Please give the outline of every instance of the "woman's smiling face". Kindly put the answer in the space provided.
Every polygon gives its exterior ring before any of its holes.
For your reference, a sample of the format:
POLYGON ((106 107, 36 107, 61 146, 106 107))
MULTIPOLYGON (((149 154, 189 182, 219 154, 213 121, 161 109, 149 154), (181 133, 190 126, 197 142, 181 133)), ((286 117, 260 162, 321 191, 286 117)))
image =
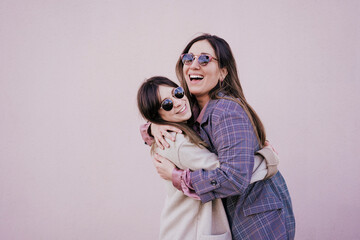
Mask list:
POLYGON ((158 91, 159 89, 159 93, 161 101, 162 103, 165 99, 169 99, 172 101, 173 105, 172 109, 169 111, 167 111, 162 108, 159 109, 159 114, 162 119, 166 121, 173 122, 184 122, 188 120, 192 115, 190 104, 188 99, 185 95, 181 98, 178 98, 173 95, 173 91, 175 88, 167 86, 161 85, 160 85, 158 91))
POLYGON ((200 40, 202 41, 195 42, 190 48, 188 52, 196 56, 194 61, 189 65, 183 65, 183 73, 188 87, 191 94, 192 94, 196 97, 198 101, 206 102, 210 99, 208 93, 218 84, 219 80, 223 80, 226 75, 226 69, 220 69, 218 64, 217 57, 213 48, 207 40, 200 40), (210 55, 214 58, 205 66, 201 66, 198 62, 198 57, 202 54, 206 54, 210 55))

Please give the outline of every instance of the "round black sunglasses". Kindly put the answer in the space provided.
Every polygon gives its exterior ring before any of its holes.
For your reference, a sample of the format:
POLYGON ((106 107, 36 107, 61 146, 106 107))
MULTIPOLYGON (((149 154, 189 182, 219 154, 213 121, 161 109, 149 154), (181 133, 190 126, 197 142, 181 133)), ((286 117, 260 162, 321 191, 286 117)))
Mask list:
MULTIPOLYGON (((161 103, 161 108, 165 110, 165 111, 169 111, 172 110, 173 106, 173 101, 169 98, 165 98, 161 103)), ((183 88, 181 87, 177 87, 172 90, 172 95, 174 98, 181 99, 184 97, 185 93, 183 88)))

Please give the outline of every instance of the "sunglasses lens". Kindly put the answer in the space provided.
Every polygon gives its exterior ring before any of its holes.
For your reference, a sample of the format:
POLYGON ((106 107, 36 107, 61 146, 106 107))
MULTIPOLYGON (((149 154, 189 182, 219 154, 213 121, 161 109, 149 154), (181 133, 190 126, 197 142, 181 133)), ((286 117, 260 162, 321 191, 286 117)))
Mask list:
POLYGON ((175 89, 174 90, 174 94, 173 92, 174 97, 178 98, 179 99, 183 98, 185 93, 184 92, 183 88, 179 87, 175 89))
POLYGON ((170 99, 166 99, 162 102, 161 107, 166 111, 170 111, 173 107, 173 103, 170 99))
POLYGON ((188 54, 183 54, 182 56, 182 60, 183 64, 188 65, 192 63, 193 59, 194 58, 192 54, 186 53, 188 54))
POLYGON ((210 56, 206 55, 202 54, 204 55, 200 55, 198 59, 199 64, 203 66, 207 65, 210 61, 210 56))

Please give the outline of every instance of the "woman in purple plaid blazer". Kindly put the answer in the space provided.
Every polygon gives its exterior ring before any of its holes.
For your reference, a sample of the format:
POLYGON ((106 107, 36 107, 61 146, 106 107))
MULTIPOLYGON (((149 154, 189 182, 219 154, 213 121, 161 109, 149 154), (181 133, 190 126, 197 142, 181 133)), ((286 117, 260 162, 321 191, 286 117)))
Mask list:
MULTIPOLYGON (((225 40, 214 35, 204 34, 192 40, 185 48, 176 66, 176 70, 179 80, 192 104, 197 119, 194 126, 211 151, 217 154, 220 162, 220 167, 214 170, 199 170, 193 171, 176 169, 167 159, 160 156, 153 160, 160 176, 167 180, 172 180, 175 186, 183 186, 178 189, 185 192, 194 191, 204 203, 218 198, 222 198, 232 232, 233 239, 294 239, 295 231, 295 221, 289 192, 285 181, 280 172, 271 178, 250 184, 250 180, 254 163, 254 153, 265 145, 266 137, 265 131, 260 119, 245 99, 237 73, 236 63, 229 45, 225 40)), ((171 138, 166 131, 174 129, 151 124, 150 131, 158 144, 167 145, 162 135, 171 138)))

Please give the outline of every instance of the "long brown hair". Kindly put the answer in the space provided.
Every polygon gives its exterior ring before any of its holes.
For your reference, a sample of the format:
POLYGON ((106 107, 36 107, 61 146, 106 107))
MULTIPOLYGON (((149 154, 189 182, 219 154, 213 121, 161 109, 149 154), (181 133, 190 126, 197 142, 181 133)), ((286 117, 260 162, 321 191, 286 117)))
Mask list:
MULTIPOLYGON (((236 102, 244 109, 250 120, 258 140, 260 146, 264 146, 266 138, 266 134, 265 129, 259 117, 253 108, 247 102, 242 89, 237 71, 236 63, 229 45, 225 40, 217 36, 208 34, 203 34, 190 41, 182 52, 186 54, 194 43, 203 40, 208 41, 213 48, 215 52, 218 64, 220 69, 226 68, 228 72, 224 80, 219 82, 209 93, 210 99, 219 99, 218 93, 223 92, 227 97, 222 97, 236 102)), ((183 73, 183 64, 180 57, 176 65, 176 74, 186 94, 191 101, 196 101, 195 97, 191 95, 186 83, 185 77, 183 73)))
POLYGON ((175 83, 167 78, 162 76, 154 76, 144 81, 140 87, 137 94, 137 100, 138 108, 141 114, 144 118, 152 123, 163 125, 171 125, 176 127, 183 131, 183 132, 188 138, 191 142, 198 146, 207 146, 201 139, 198 135, 190 126, 193 122, 193 117, 190 118, 187 123, 183 122, 171 122, 163 120, 160 115, 159 111, 161 104, 161 100, 159 92, 159 86, 166 86, 175 88, 179 86, 175 83))

